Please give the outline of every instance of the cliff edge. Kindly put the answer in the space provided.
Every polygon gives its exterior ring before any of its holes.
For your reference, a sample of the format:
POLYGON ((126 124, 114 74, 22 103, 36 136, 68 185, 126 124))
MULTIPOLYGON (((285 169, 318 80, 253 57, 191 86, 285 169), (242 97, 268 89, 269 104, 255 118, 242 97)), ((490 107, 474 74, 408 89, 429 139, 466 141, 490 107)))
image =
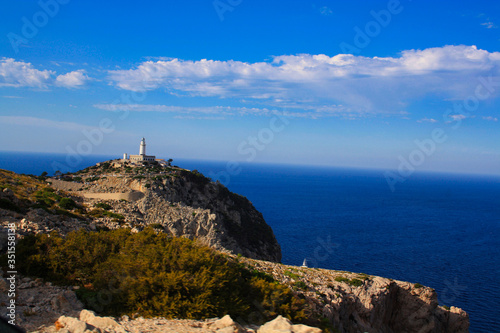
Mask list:
MULTIPOLYGON (((364 274, 284 265, 280 264, 281 250, 271 229, 248 199, 233 193, 220 184, 212 182, 198 172, 174 167, 145 166, 135 167, 117 162, 109 161, 57 179, 18 175, 12 172, 0 170, 0 249, 5 249, 7 229, 14 225, 19 236, 56 231, 63 235, 81 229, 92 231, 128 228, 137 233, 149 226, 160 232, 191 239, 225 254, 231 259, 254 273, 272 277, 276 283, 288 286, 304 303, 305 312, 319 315, 336 330, 343 333, 366 332, 374 333, 413 332, 417 333, 468 332, 469 320, 467 312, 455 307, 447 308, 438 304, 436 293, 433 289, 416 284, 364 274)), ((45 300, 37 301, 30 289, 44 283, 39 280, 35 283, 28 279, 20 284, 20 297, 25 297, 26 310, 19 312, 25 323, 47 320, 69 312, 82 310, 80 305, 61 310, 55 294, 51 295, 52 303, 45 300)), ((249 324, 254 318, 234 318, 241 324, 249 324)), ((68 288, 65 293, 74 298, 68 288)), ((0 279, 0 290, 4 284, 0 279)))

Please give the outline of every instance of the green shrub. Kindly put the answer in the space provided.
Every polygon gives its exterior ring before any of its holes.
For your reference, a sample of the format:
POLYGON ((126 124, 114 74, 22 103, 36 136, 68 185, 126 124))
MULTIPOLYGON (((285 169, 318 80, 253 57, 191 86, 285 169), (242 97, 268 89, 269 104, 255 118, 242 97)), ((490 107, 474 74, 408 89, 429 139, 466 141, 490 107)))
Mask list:
POLYGON ((336 276, 334 280, 338 282, 346 283, 352 286, 358 287, 362 285, 363 285, 363 281, 355 278, 351 279, 341 276, 336 276))
POLYGON ((77 207, 79 207, 78 206, 74 200, 70 198, 61 198, 58 204, 60 208, 67 210, 71 210, 77 207))
POLYGON ((151 227, 135 234, 126 228, 105 232, 90 232, 84 231, 70 232, 65 239, 53 232, 50 236, 45 234, 29 235, 20 240, 17 246, 18 268, 24 275, 43 278, 58 284, 81 286, 77 293, 86 306, 104 315, 138 314, 146 317, 159 316, 170 318, 191 318, 196 319, 218 317, 229 314, 234 318, 251 318, 250 314, 256 311, 267 321, 280 314, 296 322, 304 322, 307 318, 304 309, 305 302, 294 295, 288 287, 279 284, 269 276, 264 277, 251 271, 208 248, 198 246, 192 241, 182 238, 173 238, 163 233, 157 233, 151 227))
POLYGON ((358 279, 354 278, 349 281, 349 284, 352 286, 358 287, 363 285, 363 281, 362 281, 358 279))
POLYGON ((10 210, 16 212, 21 213, 21 208, 11 201, 7 199, 1 198, 0 199, 0 208, 3 209, 10 210))
POLYGON ((419 283, 415 283, 414 286, 414 288, 419 289, 419 288, 423 288, 423 285, 419 283))
POLYGON ((289 270, 288 270, 284 272, 285 275, 291 278, 296 280, 300 279, 300 276, 296 274, 289 270))
POLYGON ((110 205, 106 203, 98 203, 94 205, 94 207, 99 208, 101 208, 105 210, 111 210, 113 207, 110 205))
POLYGON ((161 230, 165 229, 164 228, 164 226, 162 224, 158 223, 156 223, 148 225, 154 229, 161 230))
POLYGON ((298 281, 294 283, 294 289, 308 290, 307 289, 307 284, 305 282, 301 281, 298 281))
POLYGON ((350 280, 349 279, 342 276, 336 276, 334 280, 338 282, 350 283, 349 282, 350 280))

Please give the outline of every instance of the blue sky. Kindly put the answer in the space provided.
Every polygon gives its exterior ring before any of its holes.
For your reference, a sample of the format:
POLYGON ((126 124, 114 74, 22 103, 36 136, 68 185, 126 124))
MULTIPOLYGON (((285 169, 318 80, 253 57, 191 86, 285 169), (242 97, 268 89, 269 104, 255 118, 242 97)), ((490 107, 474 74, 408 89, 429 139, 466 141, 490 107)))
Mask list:
POLYGON ((360 167, 403 170, 405 166, 415 170, 500 174, 500 28, 500 3, 492 1, 249 1, 245 0, 169 1, 93 1, 59 0, 19 1, 3 1, 0 16, 0 136, 5 150, 86 154, 109 154, 136 153, 140 138, 147 137, 149 152, 164 157, 360 167))

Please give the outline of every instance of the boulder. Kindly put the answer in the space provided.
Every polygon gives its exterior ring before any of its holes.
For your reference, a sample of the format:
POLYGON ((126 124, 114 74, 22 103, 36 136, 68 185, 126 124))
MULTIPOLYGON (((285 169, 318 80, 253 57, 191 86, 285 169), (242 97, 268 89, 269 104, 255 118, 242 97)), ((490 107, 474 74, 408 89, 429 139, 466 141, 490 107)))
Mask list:
POLYGON ((57 330, 64 329, 71 333, 84 333, 89 330, 89 328, 86 323, 75 318, 71 317, 62 316, 56 321, 55 326, 57 330))
POLYGON ((258 329, 258 333, 291 333, 293 325, 292 324, 289 320, 280 315, 273 320, 263 325, 258 329))
POLYGON ((280 315, 273 320, 263 325, 258 329, 257 333, 321 333, 322 331, 321 329, 308 326, 303 324, 293 325, 288 319, 283 317, 280 315))
POLYGON ((297 324, 299 325, 293 325, 292 330, 293 333, 320 333, 323 331, 319 328, 317 328, 301 324, 297 324))
POLYGON ((222 318, 214 322, 212 326, 211 325, 211 329, 218 333, 243 333, 246 331, 228 315, 227 315, 222 318))
POLYGON ((80 313, 80 317, 79 315, 80 320, 86 323, 103 331, 106 330, 110 330, 114 332, 121 333, 126 333, 125 329, 117 322, 113 318, 109 317, 102 317, 96 316, 94 312, 89 310, 84 309, 80 313))
POLYGON ((51 299, 52 309, 56 312, 70 312, 80 310, 82 307, 82 303, 77 299, 76 294, 72 291, 67 290, 61 293, 51 299))

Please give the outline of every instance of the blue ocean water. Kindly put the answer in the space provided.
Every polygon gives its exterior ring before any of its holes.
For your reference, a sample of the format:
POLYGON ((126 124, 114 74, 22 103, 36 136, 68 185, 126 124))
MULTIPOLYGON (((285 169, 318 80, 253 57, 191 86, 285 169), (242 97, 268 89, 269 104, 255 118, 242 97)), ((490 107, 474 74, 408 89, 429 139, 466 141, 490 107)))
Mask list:
MULTIPOLYGON (((311 266, 365 273, 418 283, 435 288, 439 296, 440 304, 461 307, 469 313, 471 322, 470 332, 500 332, 500 177, 415 173, 405 183, 397 184, 395 192, 391 192, 381 171, 274 165, 242 164, 238 174, 219 179, 232 191, 248 197, 273 229, 282 248, 284 264, 300 265, 305 257, 311 266)), ((0 168, 23 173, 39 174, 44 171, 51 173, 54 161, 65 162, 66 155, 0 153, 0 168)), ((174 160, 174 164, 191 169, 196 169, 211 177, 231 170, 225 163, 187 160, 174 160)), ((90 156, 75 166, 77 170, 111 157, 90 156)))

